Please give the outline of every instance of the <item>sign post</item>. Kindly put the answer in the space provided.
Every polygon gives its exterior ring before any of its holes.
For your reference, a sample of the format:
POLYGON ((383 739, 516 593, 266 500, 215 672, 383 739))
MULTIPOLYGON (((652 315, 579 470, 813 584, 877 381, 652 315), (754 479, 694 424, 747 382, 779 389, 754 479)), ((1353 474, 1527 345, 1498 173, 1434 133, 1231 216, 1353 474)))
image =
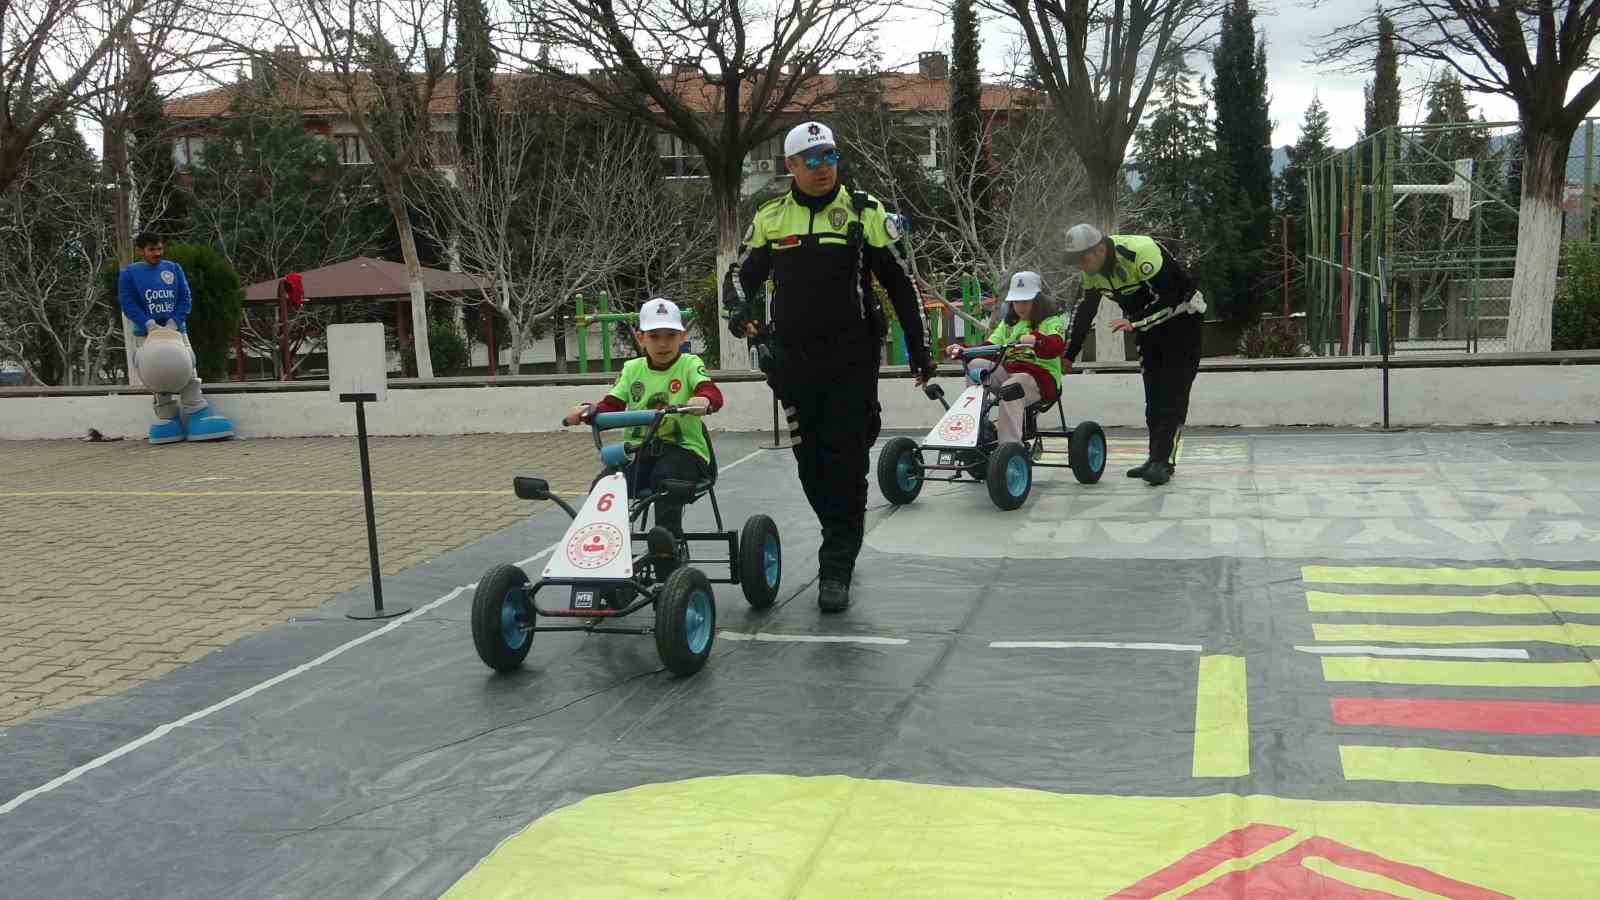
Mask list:
POLYGON ((387 365, 382 323, 329 325, 327 335, 330 391, 342 402, 355 403, 374 607, 373 611, 354 611, 346 614, 349 618, 361 620, 390 618, 410 612, 410 606, 385 609, 382 594, 364 403, 385 401, 387 393, 387 365))

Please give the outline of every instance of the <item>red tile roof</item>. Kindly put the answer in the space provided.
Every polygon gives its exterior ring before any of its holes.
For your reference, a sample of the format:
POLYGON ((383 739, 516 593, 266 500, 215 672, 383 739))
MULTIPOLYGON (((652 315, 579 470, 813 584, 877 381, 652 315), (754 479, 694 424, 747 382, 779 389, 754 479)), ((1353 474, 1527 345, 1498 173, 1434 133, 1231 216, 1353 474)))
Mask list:
MULTIPOLYGON (((881 76, 886 102, 892 110, 901 112, 942 110, 946 105, 949 79, 890 73, 881 76)), ((231 102, 240 90, 240 85, 228 85, 168 101, 165 108, 168 116, 179 120, 208 118, 225 115, 231 102)), ((340 115, 345 98, 339 91, 316 89, 298 85, 282 91, 281 98, 302 109, 307 117, 328 117, 340 115)), ((665 81, 676 82, 676 92, 698 111, 704 113, 712 111, 717 103, 717 90, 697 74, 682 76, 662 75, 665 81)), ((987 83, 982 89, 981 100, 984 109, 1004 110, 1023 100, 1030 91, 987 83)), ((456 105, 456 80, 454 75, 445 75, 437 83, 428 107, 431 113, 441 115, 454 114, 456 105)), ((820 76, 812 89, 802 92, 801 102, 794 104, 794 113, 805 109, 805 100, 833 92, 841 78, 856 77, 825 74, 820 76)), ((497 85, 531 76, 515 74, 496 75, 497 85)), ((831 112, 834 104, 825 100, 814 105, 813 112, 831 112)), ((314 74, 310 77, 332 82, 329 76, 314 74)))

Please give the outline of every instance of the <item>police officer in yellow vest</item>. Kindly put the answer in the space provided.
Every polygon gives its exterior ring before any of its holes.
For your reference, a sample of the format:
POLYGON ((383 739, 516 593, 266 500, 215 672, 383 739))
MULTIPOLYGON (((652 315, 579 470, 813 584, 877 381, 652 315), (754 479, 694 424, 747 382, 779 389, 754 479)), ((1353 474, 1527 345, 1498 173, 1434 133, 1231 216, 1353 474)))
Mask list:
POLYGON ((819 553, 819 607, 825 612, 841 612, 850 605, 849 588, 863 538, 870 450, 882 426, 877 395, 881 341, 887 332, 886 319, 870 282, 874 275, 886 291, 902 327, 916 385, 921 388, 934 371, 918 296, 895 244, 901 233, 880 203, 865 192, 848 190, 837 179, 839 155, 831 130, 819 122, 805 122, 789 131, 784 141, 785 167, 792 177, 790 191, 761 205, 744 237, 742 251, 724 281, 724 299, 732 333, 763 341, 771 351, 761 366, 787 417, 803 490, 821 525, 822 543, 819 553), (751 304, 770 275, 773 282, 769 334, 751 304))
POLYGON ((1188 273, 1177 259, 1152 237, 1135 235, 1104 235, 1091 224, 1079 224, 1067 230, 1066 249, 1070 260, 1082 270, 1083 296, 1073 315, 1070 338, 1064 354, 1064 365, 1076 359, 1091 329, 1102 299, 1114 300, 1125 315, 1110 324, 1116 332, 1135 331, 1145 389, 1149 455, 1145 463, 1126 473, 1154 485, 1166 484, 1173 476, 1181 446, 1181 431, 1187 415, 1190 392, 1201 359, 1201 328, 1205 305, 1188 273))

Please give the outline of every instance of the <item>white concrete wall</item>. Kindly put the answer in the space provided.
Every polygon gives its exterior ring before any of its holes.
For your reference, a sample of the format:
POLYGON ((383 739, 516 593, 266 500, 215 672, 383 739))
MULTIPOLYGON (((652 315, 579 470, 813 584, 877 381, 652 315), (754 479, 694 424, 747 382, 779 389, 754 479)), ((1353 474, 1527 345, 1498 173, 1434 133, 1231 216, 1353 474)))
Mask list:
MULTIPOLYGON (((1391 373, 1391 425, 1600 423, 1600 365, 1471 367, 1398 369, 1391 373)), ((1192 426, 1373 425, 1380 421, 1380 372, 1368 369, 1328 371, 1202 372, 1194 386, 1189 421, 1192 426)), ((604 387, 539 385, 444 388, 391 388, 387 401, 369 406, 369 431, 381 435, 533 432, 555 429, 564 410, 576 402, 598 400, 604 387)), ((152 418, 149 397, 139 394, 30 397, 0 392, 0 439, 77 438, 93 426, 107 436, 143 437, 152 418)), ((215 410, 232 418, 240 438, 345 435, 354 433, 354 410, 323 391, 269 392, 214 394, 215 410)), ((1065 382, 1068 420, 1094 419, 1106 426, 1143 426, 1143 395, 1138 374, 1071 375, 1065 382)), ((772 423, 772 396, 763 382, 723 383, 728 406, 709 423, 719 430, 770 430, 772 423)), ((886 429, 931 427, 939 410, 905 379, 885 379, 879 388, 886 429)), ((951 397, 960 392, 958 378, 940 379, 951 397)))

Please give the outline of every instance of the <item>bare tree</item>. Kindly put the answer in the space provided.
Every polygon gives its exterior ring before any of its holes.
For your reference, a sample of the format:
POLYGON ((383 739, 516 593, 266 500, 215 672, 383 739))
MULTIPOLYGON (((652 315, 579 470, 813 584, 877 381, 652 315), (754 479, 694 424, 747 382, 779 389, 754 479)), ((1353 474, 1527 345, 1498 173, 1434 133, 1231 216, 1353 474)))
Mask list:
POLYGON ((1378 42, 1377 17, 1386 14, 1394 23, 1393 38, 1401 55, 1453 68, 1468 91, 1505 96, 1517 102, 1524 152, 1516 260, 1506 347, 1512 351, 1550 350, 1552 313, 1560 244, 1561 211, 1567 155, 1576 130, 1600 98, 1600 76, 1591 77, 1572 93, 1573 76, 1586 76, 1595 68, 1594 40, 1600 28, 1600 2, 1585 0, 1412 0, 1334 31, 1316 60, 1347 70, 1364 68, 1371 48, 1378 42))
POLYGON ((424 378, 434 377, 429 349, 426 298, 407 191, 414 175, 448 159, 443 150, 452 134, 446 125, 436 126, 429 107, 447 70, 444 48, 449 44, 453 0, 282 0, 260 14, 263 27, 306 49, 304 53, 242 47, 281 84, 308 100, 320 102, 347 116, 365 161, 369 161, 395 223, 404 262, 409 274, 410 301, 418 374, 424 378))
MULTIPOLYGON (((869 57, 872 29, 882 21, 890 6, 878 0, 648 0, 622 5, 609 0, 510 0, 516 16, 502 27, 508 40, 501 52, 519 57, 543 73, 589 91, 598 101, 642 121, 677 143, 702 159, 716 207, 718 233, 717 272, 726 271, 736 253, 743 224, 738 217, 745 156, 793 123, 793 116, 829 99, 832 81, 819 73, 839 63, 869 57), (551 48, 596 62, 602 74, 585 76, 567 70, 551 48)), ((750 368, 747 346, 733 339, 720 321, 722 368, 750 368)))
POLYGON ((455 185, 439 188, 424 208, 418 227, 441 242, 454 241, 463 268, 490 281, 493 307, 511 326, 511 373, 519 373, 522 355, 536 331, 576 294, 612 289, 621 274, 647 272, 663 253, 673 255, 674 238, 683 227, 684 205, 664 187, 655 162, 653 137, 638 125, 611 114, 599 114, 563 87, 554 86, 553 96, 539 87, 505 103, 487 122, 495 136, 478 159, 464 159, 456 171, 455 185))
POLYGON ((0 269, 0 356, 19 362, 32 380, 46 384, 87 384, 97 382, 104 373, 121 328, 121 318, 102 281, 103 270, 114 257, 110 197, 93 176, 93 162, 77 133, 65 134, 66 120, 59 117, 22 158, 15 181, 0 194, 0 255, 6 262, 0 269))
MULTIPOLYGON (((1064 257, 1061 233, 1081 218, 1088 202, 1088 184, 1084 171, 1049 110, 1027 107, 985 111, 981 117, 978 136, 987 153, 954 153, 951 119, 946 112, 932 121, 944 166, 940 202, 920 203, 921 191, 891 189, 907 198, 907 210, 915 223, 916 254, 950 261, 960 270, 973 270, 991 292, 1000 292, 1018 269, 1037 270, 1060 299, 1074 280, 1064 257)), ((895 166, 885 144, 855 148, 879 184, 905 177, 903 168, 895 166)))
POLYGON ((76 113, 110 87, 102 76, 109 61, 135 21, 153 0, 131 0, 121 3, 86 0, 36 0, 32 2, 0 0, 0 97, 5 98, 0 109, 0 190, 8 186, 22 168, 27 151, 46 124, 62 115, 76 113))
MULTIPOLYGON (((1123 163, 1159 74, 1160 62, 1204 44, 1228 0, 986 0, 986 5, 1018 23, 1029 50, 1031 74, 1049 98, 1084 167, 1090 186, 1089 220, 1108 233, 1118 226, 1123 163)), ((1108 328, 1117 314, 1109 299, 1097 315, 1096 354, 1099 360, 1123 359, 1123 340, 1108 328)))

